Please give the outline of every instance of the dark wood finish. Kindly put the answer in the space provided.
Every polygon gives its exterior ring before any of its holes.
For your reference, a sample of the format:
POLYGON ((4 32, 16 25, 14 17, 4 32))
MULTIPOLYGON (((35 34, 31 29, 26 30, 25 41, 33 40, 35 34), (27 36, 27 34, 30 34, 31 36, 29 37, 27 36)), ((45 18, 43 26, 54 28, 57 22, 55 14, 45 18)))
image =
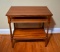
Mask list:
MULTIPOLYGON (((43 31, 45 30, 42 31, 41 29, 37 31, 39 32, 38 35, 36 37, 35 36, 32 36, 33 39, 35 39, 35 38, 38 39, 38 38, 40 39, 41 38, 40 35, 42 36, 43 33, 45 34, 42 38, 45 39, 46 41, 45 40, 46 43, 45 46, 47 46, 47 43, 48 43, 48 30, 49 30, 49 24, 50 24, 50 20, 52 16, 52 13, 50 11, 47 6, 13 6, 9 10, 6 15, 8 18, 9 27, 10 27, 10 34, 11 34, 11 38, 12 40, 17 40, 18 39, 20 40, 21 38, 25 38, 28 39, 28 37, 30 37, 31 40, 31 37, 30 36, 26 36, 26 37, 21 37, 20 34, 23 35, 24 33, 22 32, 22 30, 19 30, 15 28, 15 23, 43 23, 43 26, 45 23, 47 23, 47 34, 44 33, 43 31), (14 31, 12 35, 11 23, 14 23, 14 31), (41 33, 39 31, 43 32, 43 33, 41 33), (17 35, 19 33, 18 38, 17 35), (21 32, 21 33, 18 32, 21 32), (40 33, 40 35, 39 34, 40 33), (45 36, 45 35, 47 35, 45 36), (13 35, 13 36, 12 36, 13 35), (39 36, 38 35, 39 35, 39 36), (40 37, 40 38, 39 37, 40 37), (44 38, 43 37, 44 37, 44 38)), ((27 35, 27 31, 29 35, 31 31, 31 35, 33 35, 34 34, 34 31, 37 33, 34 29, 33 34, 32 31, 28 30, 25 32, 25 35, 27 35), (29 32, 28 32, 29 31, 29 32)), ((44 27, 43 28, 44 29, 44 27)), ((13 46, 13 44, 12 45, 13 46)), ((24 30, 25 31, 25 30, 24 30)))

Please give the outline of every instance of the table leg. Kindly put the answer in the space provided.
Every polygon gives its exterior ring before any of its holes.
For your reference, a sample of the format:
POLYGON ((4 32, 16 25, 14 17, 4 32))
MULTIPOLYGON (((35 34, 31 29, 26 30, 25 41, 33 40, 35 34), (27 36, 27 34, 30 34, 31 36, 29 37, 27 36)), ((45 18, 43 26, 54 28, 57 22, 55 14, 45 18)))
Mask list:
POLYGON ((12 47, 14 47, 13 36, 12 32, 11 23, 9 23, 10 33, 11 37, 12 47))
POLYGON ((45 45, 45 47, 47 47, 48 41, 48 33, 49 27, 47 23, 47 29, 46 38, 45 42, 46 40, 45 45))
POLYGON ((48 34, 49 34, 48 31, 49 33, 50 22, 51 16, 49 19, 48 17, 47 28, 46 38, 45 42, 46 40, 45 45, 46 48, 49 41, 48 34))

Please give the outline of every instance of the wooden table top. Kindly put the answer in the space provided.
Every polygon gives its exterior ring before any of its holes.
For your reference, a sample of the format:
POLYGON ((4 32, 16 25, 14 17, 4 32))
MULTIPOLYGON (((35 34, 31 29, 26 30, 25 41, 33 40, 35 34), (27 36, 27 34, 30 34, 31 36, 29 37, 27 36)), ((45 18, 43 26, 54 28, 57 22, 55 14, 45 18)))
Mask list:
POLYGON ((6 15, 7 16, 52 16, 53 15, 50 10, 49 10, 47 6, 11 6, 6 15))

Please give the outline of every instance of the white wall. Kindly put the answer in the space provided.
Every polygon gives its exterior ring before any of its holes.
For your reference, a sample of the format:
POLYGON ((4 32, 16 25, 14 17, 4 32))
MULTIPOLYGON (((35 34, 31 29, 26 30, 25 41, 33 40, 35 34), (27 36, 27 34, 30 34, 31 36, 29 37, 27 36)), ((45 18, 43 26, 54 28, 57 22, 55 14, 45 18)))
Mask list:
POLYGON ((60 0, 0 0, 0 29, 8 29, 9 28, 7 18, 5 15, 8 10, 10 7, 11 6, 48 6, 48 7, 53 14, 53 18, 56 24, 55 26, 56 28, 60 28, 60 23, 59 25, 60 21, 59 23, 60 19, 60 5, 59 7, 60 3, 60 0))
POLYGON ((5 17, 6 13, 11 5, 11 0, 0 0, 0 29, 4 29, 8 28, 7 16, 6 18, 6 15, 5 17))

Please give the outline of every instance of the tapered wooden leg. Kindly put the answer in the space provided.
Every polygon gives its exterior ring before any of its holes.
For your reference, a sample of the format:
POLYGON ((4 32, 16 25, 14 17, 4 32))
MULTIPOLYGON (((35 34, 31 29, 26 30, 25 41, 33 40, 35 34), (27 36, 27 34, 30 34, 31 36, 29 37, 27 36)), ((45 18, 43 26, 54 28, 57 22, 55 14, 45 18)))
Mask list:
POLYGON ((50 24, 50 18, 52 17, 49 16, 47 24, 47 31, 45 43, 45 46, 46 48, 49 41, 48 35, 50 24))
POLYGON ((12 32, 11 23, 9 23, 10 33, 11 39, 12 47, 14 47, 13 36, 12 32))
POLYGON ((48 36, 49 26, 49 22, 47 22, 47 30, 45 42, 45 47, 47 47, 48 41, 48 36))
POLYGON ((46 38, 45 42, 46 40, 45 44, 45 47, 47 47, 48 41, 48 35, 49 25, 47 23, 47 29, 46 38))
POLYGON ((13 40, 12 44, 12 48, 14 48, 15 42, 14 38, 13 40))
POLYGON ((47 47, 48 42, 48 38, 46 38, 45 43, 45 47, 47 47))

